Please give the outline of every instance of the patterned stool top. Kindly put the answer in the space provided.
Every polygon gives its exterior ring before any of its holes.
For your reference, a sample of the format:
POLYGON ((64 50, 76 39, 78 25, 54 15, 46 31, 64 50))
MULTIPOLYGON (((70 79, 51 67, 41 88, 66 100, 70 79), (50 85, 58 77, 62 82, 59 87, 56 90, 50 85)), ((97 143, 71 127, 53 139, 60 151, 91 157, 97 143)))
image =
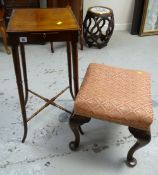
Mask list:
POLYGON ((89 8, 90 11, 94 13, 103 14, 107 14, 111 12, 111 10, 109 8, 101 6, 97 6, 89 8))
POLYGON ((150 78, 149 74, 143 71, 130 70, 119 68, 112 67, 98 64, 90 64, 88 68, 84 79, 79 92, 76 98, 74 106, 74 110, 75 114, 83 116, 96 118, 98 119, 105 120, 121 124, 140 129, 147 130, 150 126, 153 120, 153 113, 151 100, 150 87, 150 78))

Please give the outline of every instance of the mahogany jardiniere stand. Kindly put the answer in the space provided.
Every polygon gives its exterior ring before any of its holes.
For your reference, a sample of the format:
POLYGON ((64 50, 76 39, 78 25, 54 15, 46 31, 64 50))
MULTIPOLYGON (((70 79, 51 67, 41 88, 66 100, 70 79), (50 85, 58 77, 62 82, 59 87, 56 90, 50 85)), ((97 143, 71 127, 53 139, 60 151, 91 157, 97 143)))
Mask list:
POLYGON ((27 134, 27 123, 41 111, 50 104, 59 108, 71 114, 71 112, 55 103, 55 99, 69 88, 72 98, 76 96, 78 92, 78 55, 77 46, 79 26, 73 14, 72 10, 68 6, 68 8, 31 9, 15 9, 12 14, 11 18, 8 25, 7 31, 12 49, 12 53, 15 71, 20 102, 22 114, 24 129, 24 133, 22 141, 23 142, 25 141, 27 134), (68 69, 69 87, 65 88, 64 90, 54 97, 50 99, 48 99, 30 90, 28 86, 26 62, 24 45, 26 44, 44 42, 52 42, 54 41, 58 42, 63 41, 67 42, 67 51, 68 69), (29 92, 43 99, 46 103, 28 119, 25 106, 27 102, 28 98, 28 94, 29 92), (19 45, 21 52, 21 60, 20 58, 18 49, 19 45), (73 82, 72 79, 72 70, 73 72, 73 82), (24 82, 24 87, 22 86, 24 82), (34 17, 38 16, 38 18, 34 17), (24 81, 23 83, 22 78, 24 81))

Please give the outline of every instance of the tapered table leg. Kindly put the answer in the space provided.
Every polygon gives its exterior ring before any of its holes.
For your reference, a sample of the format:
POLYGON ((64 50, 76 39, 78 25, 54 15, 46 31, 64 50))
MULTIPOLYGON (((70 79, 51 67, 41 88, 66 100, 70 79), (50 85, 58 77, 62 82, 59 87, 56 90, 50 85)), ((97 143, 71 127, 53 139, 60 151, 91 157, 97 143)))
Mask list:
POLYGON ((54 53, 54 47, 53 42, 50 42, 51 48, 51 52, 54 53))
POLYGON ((74 86, 74 90, 75 98, 79 90, 78 74, 78 53, 77 46, 77 42, 71 42, 72 51, 72 55, 73 67, 73 72, 74 86))
POLYGON ((72 68, 71 53, 71 49, 70 42, 66 42, 67 46, 67 57, 68 67, 68 71, 69 85, 70 93, 73 99, 74 99, 74 97, 72 85, 72 68))
POLYGON ((24 133, 22 141, 23 142, 25 141, 27 134, 27 120, 26 113, 25 104, 24 95, 22 82, 22 78, 20 64, 18 49, 18 45, 14 45, 13 47, 12 45, 12 53, 14 65, 16 78, 18 90, 20 103, 22 114, 24 129, 24 133))
POLYGON ((25 51, 24 44, 20 43, 20 49, 21 55, 22 67, 24 79, 25 94, 25 106, 27 104, 28 98, 28 84, 27 73, 26 60, 25 55, 25 51))
POLYGON ((83 31, 82 30, 84 29, 81 29, 80 34, 80 49, 83 50, 83 31))

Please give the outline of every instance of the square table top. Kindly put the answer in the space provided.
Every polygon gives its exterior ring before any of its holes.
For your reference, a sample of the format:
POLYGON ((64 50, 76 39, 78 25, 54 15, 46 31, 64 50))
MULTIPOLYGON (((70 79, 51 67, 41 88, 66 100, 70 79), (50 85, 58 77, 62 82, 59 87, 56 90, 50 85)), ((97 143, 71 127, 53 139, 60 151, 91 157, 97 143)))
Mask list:
POLYGON ((17 33, 22 32, 38 32, 57 31, 68 31, 79 30, 79 26, 75 17, 70 7, 66 7, 68 8, 46 8, 40 9, 42 8, 36 9, 29 8, 21 9, 14 9, 11 16, 8 26, 7 31, 8 33, 13 32, 17 33))

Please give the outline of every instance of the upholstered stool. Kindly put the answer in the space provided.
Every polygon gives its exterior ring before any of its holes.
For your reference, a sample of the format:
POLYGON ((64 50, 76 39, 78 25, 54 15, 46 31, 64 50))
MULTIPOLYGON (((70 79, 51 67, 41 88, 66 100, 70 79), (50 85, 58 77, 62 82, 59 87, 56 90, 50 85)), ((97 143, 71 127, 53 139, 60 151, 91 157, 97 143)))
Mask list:
POLYGON ((69 146, 72 150, 76 150, 79 146, 80 138, 79 132, 83 133, 81 129, 81 125, 85 123, 90 121, 90 118, 94 118, 104 120, 121 124, 129 126, 129 131, 133 134, 137 141, 133 147, 129 151, 127 157, 127 163, 131 166, 135 166, 137 162, 133 155, 136 150, 144 146, 150 142, 151 137, 150 130, 150 126, 153 120, 153 113, 151 100, 150 87, 150 78, 149 74, 143 71, 130 70, 119 68, 112 67, 98 64, 90 64, 87 70, 85 77, 83 81, 79 92, 75 100, 74 107, 74 112, 70 119, 70 126, 75 136, 75 141, 71 142, 69 146))
POLYGON ((87 12, 86 16, 84 20, 83 27, 83 33, 85 42, 89 47, 94 46, 99 48, 99 49, 107 45, 111 36, 113 32, 114 26, 114 17, 112 9, 106 7, 100 6, 93 6, 95 7, 90 7, 87 12))

